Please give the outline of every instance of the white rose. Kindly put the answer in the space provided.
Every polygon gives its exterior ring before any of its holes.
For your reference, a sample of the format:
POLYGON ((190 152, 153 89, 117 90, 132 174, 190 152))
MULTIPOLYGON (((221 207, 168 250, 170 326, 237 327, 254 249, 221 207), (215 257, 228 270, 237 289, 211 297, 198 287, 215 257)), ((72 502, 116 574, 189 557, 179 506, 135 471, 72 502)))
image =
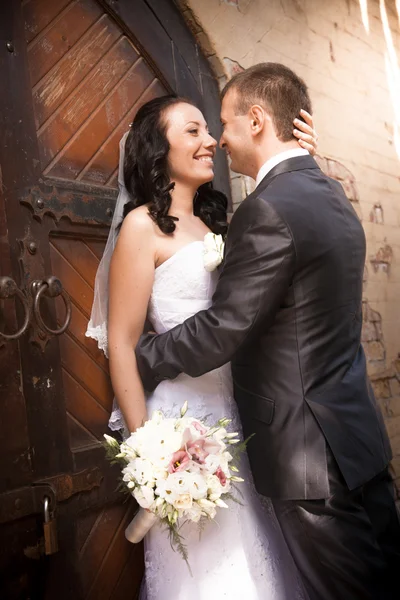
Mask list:
POLYGON ((140 444, 140 455, 146 457, 157 467, 167 467, 170 461, 172 454, 181 448, 182 442, 182 433, 175 431, 175 420, 164 420, 155 427, 149 427, 145 433, 141 435, 140 444))
POLYGON ((222 260, 219 254, 215 251, 211 251, 204 254, 204 267, 207 272, 212 272, 221 264, 222 260))
POLYGON ((204 245, 206 250, 216 250, 220 252, 223 250, 224 244, 222 236, 220 235, 215 234, 211 232, 209 232, 205 235, 204 240, 204 245))
POLYGON ((223 452, 221 456, 220 457, 220 464, 221 468, 227 476, 228 474, 229 476, 229 462, 232 461, 232 456, 227 452, 223 452))
POLYGON ((192 503, 192 498, 189 493, 185 493, 178 496, 176 498, 173 504, 176 509, 181 510, 186 510, 191 508, 193 501, 192 503))
POLYGON ((222 486, 218 477, 214 475, 211 475, 207 476, 207 487, 209 495, 209 499, 213 501, 220 497, 222 493, 226 491, 222 486))
POLYGON ((198 499, 207 497, 207 485, 205 477, 199 473, 190 473, 188 480, 188 490, 193 499, 197 500, 198 499))
POLYGON ((194 501, 191 507, 185 511, 185 518, 186 518, 193 522, 197 523, 200 519, 202 515, 202 510, 200 506, 195 502, 194 501))
POLYGON ((176 498, 176 494, 173 490, 168 478, 164 480, 158 480, 155 491, 156 495, 158 496, 167 502, 172 504, 176 498))
POLYGON ((121 452, 125 454, 127 459, 130 460, 134 459, 138 456, 137 455, 136 451, 128 444, 124 442, 122 442, 120 448, 121 452))
POLYGON ((164 480, 158 480, 156 488, 156 494, 162 498, 163 498, 170 504, 174 504, 177 497, 183 494, 189 493, 187 477, 188 473, 182 472, 178 472, 171 474, 164 480))
POLYGON ((192 460, 190 467, 190 473, 193 474, 201 474, 202 472, 202 465, 199 464, 193 461, 192 460))
POLYGON ((173 491, 174 491, 178 494, 188 492, 189 489, 189 485, 191 474, 187 472, 183 471, 184 472, 176 472, 168 476, 168 481, 173 491))
POLYGON ((221 455, 217 454, 210 454, 206 457, 205 462, 205 466, 208 472, 212 474, 214 474, 220 465, 221 459, 221 455))
POLYGON ((156 481, 161 480, 165 480, 168 476, 168 472, 166 469, 156 466, 153 467, 153 472, 154 478, 156 481))
POLYGON ((200 499, 199 501, 198 499, 198 504, 201 508, 202 510, 209 518, 214 519, 216 515, 216 511, 215 504, 212 502, 206 499, 200 499))
POLYGON ((137 434, 133 433, 121 444, 121 448, 122 446, 125 448, 131 448, 134 452, 136 441, 136 435, 137 434))
POLYGON ((161 421, 153 420, 149 420, 140 428, 135 431, 126 441, 128 445, 137 450, 139 454, 147 456, 149 451, 155 446, 162 444, 165 444, 164 449, 166 444, 174 446, 177 440, 174 430, 175 419, 162 419, 161 421))
POLYGON ((137 458, 128 465, 123 471, 124 475, 129 473, 136 481, 139 485, 143 485, 149 483, 154 484, 154 474, 153 467, 150 461, 142 458, 137 458))
POLYGON ((222 236, 210 232, 205 235, 204 242, 204 251, 203 255, 204 259, 204 266, 206 271, 210 272, 215 270, 221 263, 223 259, 224 248, 224 244, 222 236))
POLYGON ((133 469, 128 466, 122 470, 123 476, 123 478, 122 478, 124 482, 130 482, 135 478, 135 474, 133 469))
POLYGON ((133 491, 133 495, 140 506, 145 509, 151 509, 154 503, 155 497, 154 492, 151 488, 146 486, 141 486, 143 487, 138 488, 133 491))

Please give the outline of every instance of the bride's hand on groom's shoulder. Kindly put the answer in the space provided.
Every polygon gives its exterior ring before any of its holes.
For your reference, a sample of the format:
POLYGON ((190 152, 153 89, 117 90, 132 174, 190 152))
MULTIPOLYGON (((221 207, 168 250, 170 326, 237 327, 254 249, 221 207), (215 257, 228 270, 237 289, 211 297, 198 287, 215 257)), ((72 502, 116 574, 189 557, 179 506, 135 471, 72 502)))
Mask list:
POLYGON ((313 156, 315 155, 318 143, 318 136, 314 127, 313 119, 311 115, 306 111, 302 109, 300 112, 301 119, 295 118, 293 122, 295 127, 293 131, 293 134, 298 140, 299 145, 306 150, 313 156))

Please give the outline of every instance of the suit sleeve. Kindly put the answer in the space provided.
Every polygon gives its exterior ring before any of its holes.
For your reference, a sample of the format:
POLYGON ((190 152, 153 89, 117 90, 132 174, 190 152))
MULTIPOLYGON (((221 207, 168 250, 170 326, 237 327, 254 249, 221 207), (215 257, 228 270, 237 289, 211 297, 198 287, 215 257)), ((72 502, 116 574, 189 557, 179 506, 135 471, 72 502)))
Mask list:
POLYGON ((273 207, 263 199, 245 199, 242 215, 236 214, 232 220, 226 243, 224 263, 210 308, 200 312, 166 333, 156 336, 148 334, 142 336, 136 349, 138 367, 145 389, 151 392, 163 379, 173 379, 183 372, 195 378, 229 362, 235 353, 258 332, 260 327, 264 330, 271 324, 292 280, 295 256, 294 247, 290 231, 273 207), (251 219, 246 218, 251 210, 251 219))

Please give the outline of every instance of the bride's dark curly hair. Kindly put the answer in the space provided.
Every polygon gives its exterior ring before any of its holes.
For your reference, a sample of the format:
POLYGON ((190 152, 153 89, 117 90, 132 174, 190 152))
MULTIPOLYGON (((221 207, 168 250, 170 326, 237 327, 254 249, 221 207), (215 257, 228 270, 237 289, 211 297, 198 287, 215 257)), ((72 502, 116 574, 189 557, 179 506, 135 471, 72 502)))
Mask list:
MULTIPOLYGON (((194 105, 190 100, 171 95, 156 98, 143 105, 137 112, 126 140, 125 149, 124 172, 124 180, 131 199, 124 207, 124 219, 131 210, 145 204, 149 204, 149 214, 164 234, 172 234, 176 227, 175 223, 179 219, 169 214, 172 199, 170 193, 174 187, 174 183, 170 181, 168 172, 167 159, 170 147, 166 134, 167 124, 164 117, 167 110, 172 106, 183 102, 194 105)), ((211 182, 199 186, 194 202, 193 212, 215 233, 224 235, 227 230, 227 198, 223 193, 213 189, 211 182)))

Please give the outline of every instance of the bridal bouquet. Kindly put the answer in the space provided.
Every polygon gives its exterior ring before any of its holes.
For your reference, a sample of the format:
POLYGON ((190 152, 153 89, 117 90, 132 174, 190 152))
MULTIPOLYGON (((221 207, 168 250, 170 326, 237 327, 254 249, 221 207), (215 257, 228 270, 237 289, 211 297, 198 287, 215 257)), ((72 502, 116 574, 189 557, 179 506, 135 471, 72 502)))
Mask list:
POLYGON ((140 542, 149 530, 158 520, 163 522, 168 528, 173 546, 177 548, 187 562, 186 550, 179 532, 180 523, 187 520, 197 523, 204 519, 214 519, 218 508, 227 509, 226 499, 232 498, 232 483, 244 481, 235 474, 238 470, 233 463, 233 455, 244 449, 245 443, 239 444, 238 433, 228 433, 226 426, 230 423, 229 419, 223 418, 215 425, 210 427, 201 420, 186 416, 187 402, 181 409, 180 418, 167 418, 159 411, 154 412, 151 419, 146 422, 122 443, 105 434, 107 454, 112 461, 122 463, 122 484, 135 498, 141 508, 125 532, 127 539, 134 543, 140 542))

